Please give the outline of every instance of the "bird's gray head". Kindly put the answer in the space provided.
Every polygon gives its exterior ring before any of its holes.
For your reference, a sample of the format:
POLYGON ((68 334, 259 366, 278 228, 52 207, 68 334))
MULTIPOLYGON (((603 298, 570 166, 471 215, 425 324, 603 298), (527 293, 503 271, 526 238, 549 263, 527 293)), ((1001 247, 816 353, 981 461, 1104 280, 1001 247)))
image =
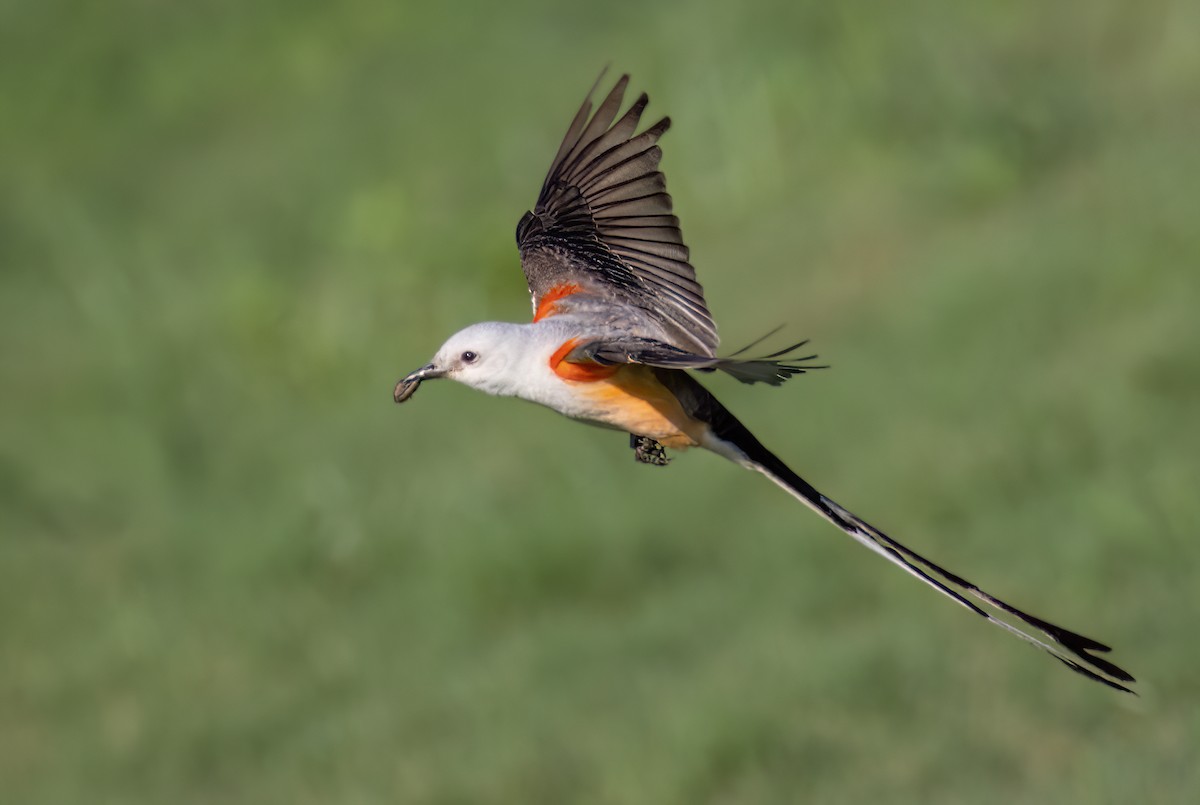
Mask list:
POLYGON ((423 380, 446 377, 492 394, 512 394, 506 370, 525 345, 524 328, 516 323, 484 322, 467 327, 450 337, 437 352, 430 363, 401 379, 395 387, 394 400, 398 403, 404 402, 414 394, 423 380))

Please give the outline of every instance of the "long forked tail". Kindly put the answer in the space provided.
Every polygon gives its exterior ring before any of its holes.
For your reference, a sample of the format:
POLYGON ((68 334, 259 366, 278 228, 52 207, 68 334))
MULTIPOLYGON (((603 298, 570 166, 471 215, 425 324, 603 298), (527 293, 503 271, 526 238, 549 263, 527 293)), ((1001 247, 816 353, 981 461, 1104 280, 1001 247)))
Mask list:
POLYGON ((764 475, 857 541, 979 616, 1045 651, 1074 671, 1117 690, 1133 693, 1125 684, 1137 681, 1130 673, 1095 653, 1110 652, 1109 646, 1033 616, 984 591, 965 579, 945 569, 903 545, 822 494, 773 454, 699 383, 682 372, 672 372, 668 378, 664 372, 658 376, 670 386, 691 413, 707 422, 721 443, 712 447, 733 460, 764 475), (1029 631, 999 618, 983 606, 1003 612, 1027 626, 1029 631))

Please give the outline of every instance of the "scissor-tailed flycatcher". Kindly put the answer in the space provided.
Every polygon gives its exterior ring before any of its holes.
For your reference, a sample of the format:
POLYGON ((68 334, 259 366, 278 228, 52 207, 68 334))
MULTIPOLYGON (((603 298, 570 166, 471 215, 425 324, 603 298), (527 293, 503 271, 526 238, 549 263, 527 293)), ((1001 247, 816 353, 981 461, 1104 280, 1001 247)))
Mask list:
POLYGON ((917 554, 817 491, 768 450, 686 370, 723 370, 742 381, 779 385, 791 376, 817 367, 807 362, 816 356, 789 357, 802 343, 763 358, 717 357, 718 336, 665 189, 657 141, 671 123, 666 117, 636 136, 635 131, 648 99, 645 93, 617 120, 629 76, 622 76, 592 116, 590 95, 573 120, 545 178, 535 209, 521 217, 516 236, 534 310, 532 324, 479 323, 450 336, 429 364, 399 380, 393 396, 397 404, 410 398, 423 380, 446 377, 494 395, 514 396, 552 408, 568 417, 628 432, 637 460, 660 465, 667 463, 664 448, 702 447, 759 472, 859 542, 973 612, 1046 651, 1078 673, 1124 692, 1133 676, 1097 654, 1110 647, 1023 612, 917 554), (1020 626, 996 616, 998 610, 1020 626))

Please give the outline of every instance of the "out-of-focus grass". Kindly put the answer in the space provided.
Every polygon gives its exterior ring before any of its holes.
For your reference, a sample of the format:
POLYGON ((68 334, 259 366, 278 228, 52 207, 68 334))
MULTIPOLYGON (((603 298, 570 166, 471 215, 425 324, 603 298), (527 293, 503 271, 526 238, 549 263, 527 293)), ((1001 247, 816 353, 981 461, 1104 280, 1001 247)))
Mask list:
POLYGON ((0 380, 0 800, 23 803, 110 802, 1191 802, 1200 786, 1197 664, 1200 344, 1199 55, 1194 4, 818 4, 479 4, 473 8, 361 3, 19 4, 0 11, 0 380), (582 93, 609 60, 675 119, 664 162, 695 260, 728 343, 738 346, 779 320, 812 338, 835 369, 768 391, 714 379, 713 388, 750 426, 824 490, 931 556, 1034 611, 1111 642, 1144 683, 1140 700, 1109 694, 995 632, 862 551, 758 478, 703 454, 682 457, 664 472, 634 465, 622 437, 438 383, 399 410, 387 398, 394 377, 423 362, 444 336, 470 321, 529 315, 511 236, 582 93))

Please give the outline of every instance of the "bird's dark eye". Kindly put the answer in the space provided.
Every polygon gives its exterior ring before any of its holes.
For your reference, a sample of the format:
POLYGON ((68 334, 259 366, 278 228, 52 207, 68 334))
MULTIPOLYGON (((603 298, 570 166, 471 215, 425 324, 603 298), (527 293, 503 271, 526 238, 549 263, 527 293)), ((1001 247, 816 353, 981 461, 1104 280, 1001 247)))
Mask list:
POLYGON ((461 356, 462 361, 465 363, 472 363, 477 360, 478 356, 475 352, 471 351, 465 351, 461 356))

